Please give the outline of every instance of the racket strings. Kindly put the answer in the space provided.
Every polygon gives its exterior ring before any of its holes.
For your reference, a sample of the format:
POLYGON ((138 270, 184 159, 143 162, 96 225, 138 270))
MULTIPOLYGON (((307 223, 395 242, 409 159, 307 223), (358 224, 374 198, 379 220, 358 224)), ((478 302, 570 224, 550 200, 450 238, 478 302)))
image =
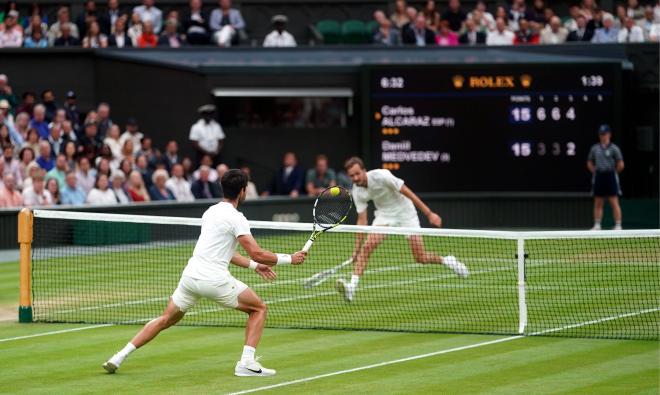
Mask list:
POLYGON ((352 205, 351 197, 348 191, 340 187, 340 192, 333 196, 329 189, 322 192, 318 199, 315 209, 315 219, 318 224, 323 227, 333 226, 341 222, 348 213, 352 205))

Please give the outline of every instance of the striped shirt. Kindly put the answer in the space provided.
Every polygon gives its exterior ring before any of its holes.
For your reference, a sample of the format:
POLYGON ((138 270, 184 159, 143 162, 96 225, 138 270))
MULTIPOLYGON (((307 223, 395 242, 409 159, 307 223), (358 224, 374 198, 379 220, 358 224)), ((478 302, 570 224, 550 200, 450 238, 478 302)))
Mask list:
POLYGON ((616 165, 617 161, 624 160, 620 148, 616 145, 612 143, 606 146, 603 146, 599 143, 592 145, 589 153, 588 160, 594 163, 597 172, 616 172, 616 165))

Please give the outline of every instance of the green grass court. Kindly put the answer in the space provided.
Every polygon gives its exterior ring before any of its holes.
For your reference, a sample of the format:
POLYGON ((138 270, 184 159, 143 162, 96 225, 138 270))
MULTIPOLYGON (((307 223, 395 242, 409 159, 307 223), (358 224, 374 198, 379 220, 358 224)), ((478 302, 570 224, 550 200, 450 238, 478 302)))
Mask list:
MULTIPOLYGON (((0 325, 0 393, 231 393, 250 390, 266 393, 626 393, 657 394, 660 390, 660 349, 658 341, 580 338, 567 336, 642 337, 657 339, 660 316, 660 272, 657 239, 622 239, 595 247, 593 241, 550 242, 529 241, 527 279, 528 333, 545 332, 556 336, 517 337, 518 322, 516 240, 448 238, 425 238, 429 249, 458 256, 470 267, 471 276, 463 281, 441 266, 415 264, 403 237, 391 237, 374 254, 355 303, 347 306, 333 290, 334 278, 309 291, 300 286, 304 278, 340 262, 353 248, 347 234, 327 234, 315 245, 307 263, 301 267, 278 268, 279 280, 269 284, 237 268, 232 273, 254 287, 270 305, 268 328, 257 351, 266 366, 279 370, 273 378, 234 378, 233 367, 240 354, 243 338, 243 314, 219 309, 209 303, 201 304, 186 321, 190 326, 173 327, 143 349, 133 354, 116 375, 106 375, 99 365, 122 346, 140 329, 135 325, 97 326, 106 319, 117 322, 149 318, 161 311, 195 243, 156 243, 94 251, 80 247, 48 249, 35 254, 34 274, 35 318, 85 323, 15 324, 18 287, 18 264, 0 264, 0 311, 5 319, 0 325), (369 330, 283 329, 287 327, 407 330, 474 333, 418 333, 369 330), (626 295, 625 302, 611 296, 613 292, 626 295), (234 327, 198 326, 220 324, 234 327)), ((257 238, 263 246, 283 252, 303 245, 306 235, 294 233, 281 236, 263 235, 257 238)))

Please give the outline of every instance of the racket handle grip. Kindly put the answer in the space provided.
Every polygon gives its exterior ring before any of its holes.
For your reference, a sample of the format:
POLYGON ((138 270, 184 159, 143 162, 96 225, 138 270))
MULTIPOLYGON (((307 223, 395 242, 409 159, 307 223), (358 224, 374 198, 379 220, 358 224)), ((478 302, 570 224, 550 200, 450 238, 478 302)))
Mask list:
POLYGON ((304 252, 308 252, 311 247, 313 243, 313 239, 312 241, 311 239, 307 241, 302 250, 304 252))

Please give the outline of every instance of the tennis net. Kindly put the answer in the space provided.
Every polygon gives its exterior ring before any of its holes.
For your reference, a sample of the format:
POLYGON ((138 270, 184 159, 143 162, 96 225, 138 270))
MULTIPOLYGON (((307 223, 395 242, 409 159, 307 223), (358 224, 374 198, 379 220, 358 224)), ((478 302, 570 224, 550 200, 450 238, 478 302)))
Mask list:
MULTIPOLYGON (((268 284, 250 270, 232 266, 232 274, 253 288, 270 306, 267 327, 467 333, 543 335, 637 339, 658 339, 660 323, 660 230, 584 232, 514 232, 362 227, 344 225, 327 232, 318 239, 303 265, 276 267, 278 280, 268 284), (338 278, 350 279, 353 265, 347 264, 318 285, 306 287, 307 281, 316 274, 337 266, 351 257, 357 233, 385 235, 385 240, 373 251, 352 303, 347 303, 334 287, 338 278), (456 257, 469 268, 470 276, 462 279, 444 265, 416 263, 410 245, 420 236, 427 251, 456 257)), ((34 210, 31 274, 32 309, 34 322, 142 323, 158 315, 167 303, 193 250, 201 225, 201 219, 34 210)), ((311 224, 251 221, 252 233, 262 247, 276 252, 291 253, 301 249, 310 234, 311 224)), ((202 299, 180 323, 187 325, 244 326, 245 315, 202 299)))

